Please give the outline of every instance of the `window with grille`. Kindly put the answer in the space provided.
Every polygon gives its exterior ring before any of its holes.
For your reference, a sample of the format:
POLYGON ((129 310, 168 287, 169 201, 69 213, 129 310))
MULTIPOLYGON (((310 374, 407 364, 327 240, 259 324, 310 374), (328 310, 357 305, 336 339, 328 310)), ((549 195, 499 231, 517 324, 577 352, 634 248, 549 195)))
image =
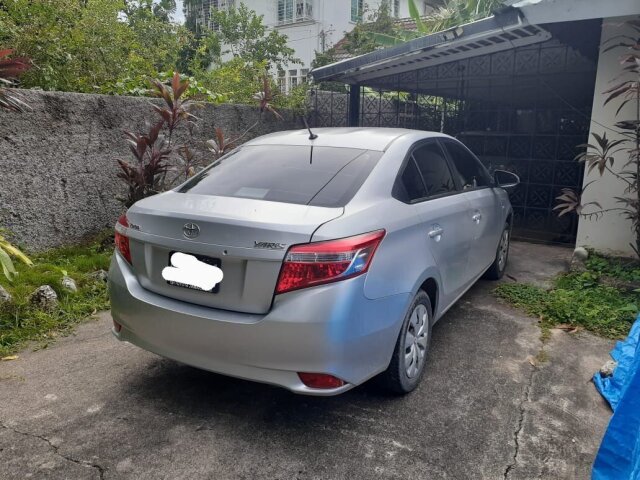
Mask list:
POLYGON ((295 87, 299 84, 299 79, 297 75, 297 70, 295 69, 291 69, 293 70, 289 70, 289 90, 290 90, 295 87))
POLYGON ((283 69, 278 72, 278 86, 281 93, 286 93, 287 89, 286 77, 286 73, 283 69))
POLYGON ((278 24, 280 25, 310 20, 313 20, 312 0, 278 0, 278 24))
POLYGON ((400 0, 386 0, 386 3, 389 11, 389 15, 393 17, 399 17, 400 15, 400 0))
POLYGON ((208 23, 208 28, 215 31, 219 31, 220 27, 215 21, 213 15, 213 11, 223 11, 227 12, 235 7, 235 0, 210 0, 203 2, 205 10, 206 8, 208 23))
POLYGON ((362 20, 362 18, 364 7, 364 0, 351 0, 351 21, 358 22, 362 20))

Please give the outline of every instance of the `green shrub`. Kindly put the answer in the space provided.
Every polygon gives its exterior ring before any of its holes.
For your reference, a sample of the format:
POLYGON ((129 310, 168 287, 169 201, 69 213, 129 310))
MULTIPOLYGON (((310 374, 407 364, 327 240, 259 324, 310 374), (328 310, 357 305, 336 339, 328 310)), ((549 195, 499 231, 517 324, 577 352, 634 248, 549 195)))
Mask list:
POLYGON ((626 292, 620 289, 599 283, 599 274, 593 270, 581 273, 571 273, 557 277, 550 291, 529 284, 511 283, 503 283, 494 290, 496 294, 513 305, 523 309, 528 313, 541 319, 543 326, 549 327, 560 324, 565 324, 580 327, 606 337, 617 338, 625 336, 637 315, 640 304, 640 295, 635 292, 626 292))
POLYGON ((90 278, 88 274, 108 267, 112 251, 110 247, 104 248, 98 243, 92 245, 67 247, 32 256, 34 267, 16 264, 18 275, 12 283, 0 277, 0 283, 13 297, 13 301, 0 305, 0 357, 11 354, 23 346, 25 342, 34 340, 44 345, 57 335, 70 331, 72 327, 94 312, 109 308, 106 285, 103 281, 90 278), (30 304, 29 297, 39 286, 49 285, 56 291, 59 301, 57 308, 50 312, 42 311, 30 304), (78 288, 78 292, 71 292, 63 288, 61 282, 64 274, 74 279, 78 288))
POLYGON ((640 282, 640 267, 636 260, 609 258, 602 256, 592 252, 589 256, 585 263, 588 270, 603 275, 627 282, 640 282))

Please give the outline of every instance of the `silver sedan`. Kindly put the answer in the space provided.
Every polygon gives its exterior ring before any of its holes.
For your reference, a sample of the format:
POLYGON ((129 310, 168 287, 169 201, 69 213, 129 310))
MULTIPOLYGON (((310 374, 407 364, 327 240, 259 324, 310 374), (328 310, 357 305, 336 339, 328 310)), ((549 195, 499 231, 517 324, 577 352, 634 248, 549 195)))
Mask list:
POLYGON ((109 276, 114 336, 157 354, 213 372, 281 386, 299 394, 337 395, 379 374, 386 387, 398 393, 408 393, 418 385, 427 361, 433 324, 483 275, 495 279, 502 277, 508 257, 513 212, 505 189, 519 182, 514 174, 498 171, 492 177, 478 160, 461 142, 441 133, 385 128, 318 128, 311 137, 307 131, 279 132, 254 139, 225 156, 176 189, 137 202, 116 224, 116 249, 109 276))

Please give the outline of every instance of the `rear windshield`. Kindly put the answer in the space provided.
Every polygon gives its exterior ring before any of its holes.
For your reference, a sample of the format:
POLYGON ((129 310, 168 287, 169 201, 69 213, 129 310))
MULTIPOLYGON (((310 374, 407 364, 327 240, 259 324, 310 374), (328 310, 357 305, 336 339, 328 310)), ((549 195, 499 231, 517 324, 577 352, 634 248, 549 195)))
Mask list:
POLYGON ((260 199, 278 202, 330 207, 341 207, 347 204, 359 189, 381 156, 382 152, 348 148, 270 145, 268 146, 244 146, 225 156, 181 186, 178 191, 182 193, 260 199))

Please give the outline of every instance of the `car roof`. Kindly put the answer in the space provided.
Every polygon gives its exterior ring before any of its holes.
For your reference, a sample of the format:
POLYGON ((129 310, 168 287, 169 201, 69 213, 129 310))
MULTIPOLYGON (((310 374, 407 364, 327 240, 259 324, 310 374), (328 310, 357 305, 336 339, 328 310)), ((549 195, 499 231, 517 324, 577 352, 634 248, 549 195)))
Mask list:
POLYGON ((335 128, 312 128, 313 133, 318 137, 313 140, 309 140, 309 133, 306 129, 277 132, 258 137, 244 144, 247 145, 290 145, 353 148, 366 150, 385 151, 390 144, 398 138, 407 135, 415 135, 416 139, 434 137, 447 137, 442 133, 398 128, 366 127, 337 127, 335 128))

